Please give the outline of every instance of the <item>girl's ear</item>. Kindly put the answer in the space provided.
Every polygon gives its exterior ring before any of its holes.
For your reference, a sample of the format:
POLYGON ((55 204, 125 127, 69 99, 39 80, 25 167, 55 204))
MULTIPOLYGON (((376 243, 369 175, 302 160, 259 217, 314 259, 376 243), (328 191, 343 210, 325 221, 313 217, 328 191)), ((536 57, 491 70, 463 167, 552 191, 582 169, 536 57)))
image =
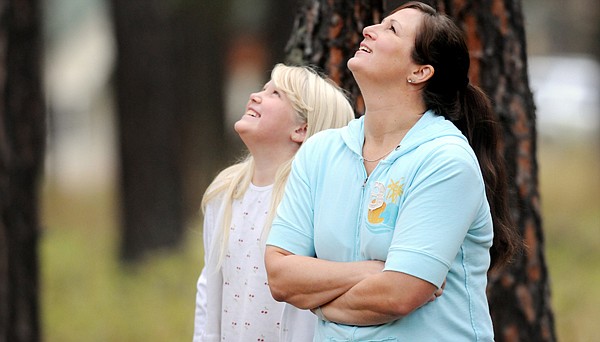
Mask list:
POLYGON ((308 124, 304 123, 303 124, 297 127, 294 131, 291 136, 292 141, 301 144, 303 143, 306 137, 307 129, 307 125, 308 124))

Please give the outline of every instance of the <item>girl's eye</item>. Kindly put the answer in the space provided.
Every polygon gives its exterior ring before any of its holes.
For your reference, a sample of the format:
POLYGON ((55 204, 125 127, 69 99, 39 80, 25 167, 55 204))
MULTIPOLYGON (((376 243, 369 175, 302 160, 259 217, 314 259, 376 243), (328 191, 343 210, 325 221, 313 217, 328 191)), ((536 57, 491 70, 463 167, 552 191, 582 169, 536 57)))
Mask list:
POLYGON ((396 33, 396 30, 393 25, 390 25, 389 29, 394 33, 396 33))
POLYGON ((280 95, 279 91, 275 90, 273 90, 273 94, 279 97, 280 95))

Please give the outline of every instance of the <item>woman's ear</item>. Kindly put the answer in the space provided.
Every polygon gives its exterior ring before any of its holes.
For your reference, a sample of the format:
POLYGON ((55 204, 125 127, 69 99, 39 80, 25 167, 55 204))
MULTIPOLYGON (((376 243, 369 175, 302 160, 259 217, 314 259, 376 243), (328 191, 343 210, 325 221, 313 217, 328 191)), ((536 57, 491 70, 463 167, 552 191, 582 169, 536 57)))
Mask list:
POLYGON ((411 77, 409 79, 409 83, 417 84, 420 83, 425 82, 431 78, 434 74, 434 70, 433 66, 429 65, 423 65, 413 72, 411 77))
POLYGON ((307 125, 308 124, 304 123, 299 126, 292 132, 291 139, 295 142, 301 144, 303 143, 306 137, 307 129, 307 125))

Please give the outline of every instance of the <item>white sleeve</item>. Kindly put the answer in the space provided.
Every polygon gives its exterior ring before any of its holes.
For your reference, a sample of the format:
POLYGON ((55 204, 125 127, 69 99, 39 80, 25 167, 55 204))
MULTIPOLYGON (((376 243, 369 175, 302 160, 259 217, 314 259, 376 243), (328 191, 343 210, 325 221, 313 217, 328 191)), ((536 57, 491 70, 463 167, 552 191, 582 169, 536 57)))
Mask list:
POLYGON ((213 339, 218 340, 218 335, 220 331, 220 301, 222 289, 222 278, 220 272, 214 272, 214 269, 208 262, 211 251, 215 229, 219 229, 215 213, 221 202, 216 200, 208 204, 205 213, 203 228, 204 262, 204 266, 198 279, 197 284, 197 288, 195 314, 193 342, 207 341, 213 339), (209 300, 210 296, 214 298, 209 300))
MULTIPOLYGON (((207 269, 203 268, 201 273, 197 282, 196 306, 195 310, 194 335, 193 342, 200 342, 202 333, 205 330, 207 317, 207 283, 206 270, 207 269)), ((206 256, 205 261, 206 263, 206 256)))

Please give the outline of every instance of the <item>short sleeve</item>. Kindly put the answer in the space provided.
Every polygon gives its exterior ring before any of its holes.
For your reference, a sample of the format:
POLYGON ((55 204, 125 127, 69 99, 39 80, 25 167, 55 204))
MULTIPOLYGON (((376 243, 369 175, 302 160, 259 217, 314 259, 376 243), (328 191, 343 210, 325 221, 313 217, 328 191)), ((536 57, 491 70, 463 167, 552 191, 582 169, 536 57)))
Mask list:
POLYGON ((484 184, 476 158, 467 150, 459 144, 445 144, 432 152, 425 161, 413 182, 408 188, 404 202, 398 214, 395 231, 389 251, 385 269, 407 273, 433 283, 437 286, 441 286, 452 263, 460 249, 469 230, 475 223, 480 212, 487 207, 484 184))
POLYGON ((314 203, 311 191, 310 169, 309 167, 310 141, 307 141, 298 151, 292 164, 292 168, 286 185, 284 195, 280 204, 277 210, 267 242, 268 245, 276 246, 286 250, 296 255, 315 256, 314 241, 314 203))

